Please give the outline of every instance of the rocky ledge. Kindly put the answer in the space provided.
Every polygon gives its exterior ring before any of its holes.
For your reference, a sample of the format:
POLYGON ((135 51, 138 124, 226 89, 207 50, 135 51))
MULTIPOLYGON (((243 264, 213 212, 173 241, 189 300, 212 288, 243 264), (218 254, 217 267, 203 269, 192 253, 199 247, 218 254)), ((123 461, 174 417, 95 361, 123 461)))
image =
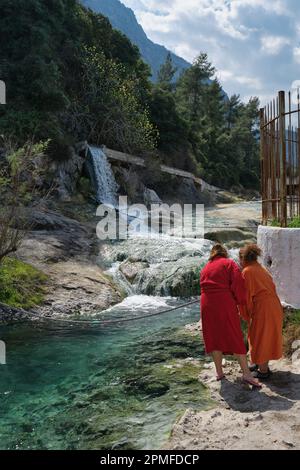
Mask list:
POLYGON ((103 246, 99 260, 100 264, 106 263, 108 267, 114 263, 115 276, 127 292, 136 292, 147 295, 186 297, 198 295, 200 290, 199 281, 199 274, 201 269, 207 262, 212 245, 212 241, 197 239, 193 240, 189 239, 184 240, 172 238, 159 238, 155 239, 135 238, 120 242, 103 246))
POLYGON ((273 373, 270 379, 266 382, 261 390, 254 390, 241 382, 241 374, 236 362, 226 361, 225 369, 226 379, 221 382, 216 381, 214 368, 212 363, 206 364, 198 379, 207 386, 215 403, 215 408, 199 412, 188 409, 178 422, 174 425, 169 442, 165 445, 165 449, 184 450, 202 450, 206 449, 217 450, 279 450, 300 449, 300 360, 291 361, 284 359, 271 365, 273 373))
POLYGON ((48 278, 45 304, 38 308, 38 313, 44 316, 49 315, 90 314, 99 313, 122 300, 123 295, 110 277, 106 276, 96 262, 98 243, 95 234, 94 227, 88 225, 67 217, 56 211, 44 210, 46 211, 31 211, 30 216, 31 230, 26 236, 17 253, 18 258, 30 264, 44 272, 48 278))

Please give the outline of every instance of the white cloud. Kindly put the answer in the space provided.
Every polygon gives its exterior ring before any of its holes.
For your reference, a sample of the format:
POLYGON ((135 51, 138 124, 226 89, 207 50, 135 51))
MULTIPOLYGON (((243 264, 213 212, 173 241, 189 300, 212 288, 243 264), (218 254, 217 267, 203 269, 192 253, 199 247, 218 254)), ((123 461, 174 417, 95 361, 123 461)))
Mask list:
POLYGON ((300 0, 120 0, 133 8, 139 21, 150 38, 156 42, 164 45, 171 50, 190 61, 201 51, 207 52, 210 60, 219 71, 218 75, 228 94, 238 93, 244 98, 258 94, 262 101, 275 94, 281 89, 288 89, 292 81, 299 77, 298 71, 300 60, 300 0))
POLYGON ((295 47, 293 50, 293 54, 295 62, 299 64, 300 64, 300 47, 295 47))
POLYGON ((279 54, 284 47, 291 44, 291 40, 289 38, 281 36, 266 35, 261 38, 261 51, 266 54, 275 55, 279 54))
POLYGON ((262 84, 259 78, 241 75, 237 75, 234 73, 228 70, 221 70, 223 71, 218 71, 218 77, 221 82, 225 84, 227 83, 225 82, 236 82, 236 83, 244 85, 249 88, 253 89, 253 91, 258 91, 262 88, 262 84))

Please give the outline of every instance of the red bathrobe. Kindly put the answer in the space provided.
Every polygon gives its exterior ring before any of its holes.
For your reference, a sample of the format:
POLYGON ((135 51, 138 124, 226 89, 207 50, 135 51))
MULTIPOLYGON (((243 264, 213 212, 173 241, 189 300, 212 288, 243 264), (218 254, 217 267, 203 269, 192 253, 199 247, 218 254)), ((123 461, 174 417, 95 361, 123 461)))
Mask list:
POLYGON ((213 351, 220 351, 226 354, 246 354, 246 349, 241 328, 238 305, 246 303, 246 293, 245 282, 238 266, 233 260, 218 256, 207 264, 201 273, 200 283, 201 287, 201 312, 202 324, 206 353, 210 353, 213 351))

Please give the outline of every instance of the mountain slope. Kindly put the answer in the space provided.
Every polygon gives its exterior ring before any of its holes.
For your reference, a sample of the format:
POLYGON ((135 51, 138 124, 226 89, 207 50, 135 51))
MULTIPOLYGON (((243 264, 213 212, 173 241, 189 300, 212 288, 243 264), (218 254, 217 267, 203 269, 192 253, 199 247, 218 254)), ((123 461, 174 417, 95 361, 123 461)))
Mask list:
MULTIPOLYGON (((118 0, 82 0, 82 3, 96 12, 98 12, 108 17, 113 27, 123 32, 134 44, 138 46, 145 61, 151 66, 153 79, 156 80, 158 71, 160 67, 165 61, 169 51, 163 46, 156 44, 149 39, 142 28, 137 21, 134 12, 123 4, 118 0)), ((178 68, 177 76, 185 69, 191 65, 188 62, 172 53, 172 58, 174 65, 178 68)))

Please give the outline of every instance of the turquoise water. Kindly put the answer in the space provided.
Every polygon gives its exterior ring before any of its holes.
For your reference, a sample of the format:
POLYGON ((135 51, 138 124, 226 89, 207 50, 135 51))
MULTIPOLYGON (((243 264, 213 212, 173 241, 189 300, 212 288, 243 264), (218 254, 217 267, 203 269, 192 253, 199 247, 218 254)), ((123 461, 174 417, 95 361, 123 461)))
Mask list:
MULTIPOLYGON (((177 416, 188 407, 203 408, 210 405, 206 389, 197 380, 203 357, 203 347, 199 336, 192 337, 182 332, 182 326, 198 320, 200 308, 196 305, 163 316, 140 320, 111 327, 96 327, 57 323, 26 323, 0 327, 0 339, 7 343, 7 365, 1 366, 0 403, 1 410, 0 449, 157 449, 165 440, 177 416), (197 360, 193 363, 186 359, 191 357, 197 360)), ((137 307, 130 309, 121 306, 111 310, 109 317, 141 313, 137 307)), ((146 313, 155 310, 158 306, 148 306, 146 313)), ((176 302, 168 300, 169 305, 176 302)))

